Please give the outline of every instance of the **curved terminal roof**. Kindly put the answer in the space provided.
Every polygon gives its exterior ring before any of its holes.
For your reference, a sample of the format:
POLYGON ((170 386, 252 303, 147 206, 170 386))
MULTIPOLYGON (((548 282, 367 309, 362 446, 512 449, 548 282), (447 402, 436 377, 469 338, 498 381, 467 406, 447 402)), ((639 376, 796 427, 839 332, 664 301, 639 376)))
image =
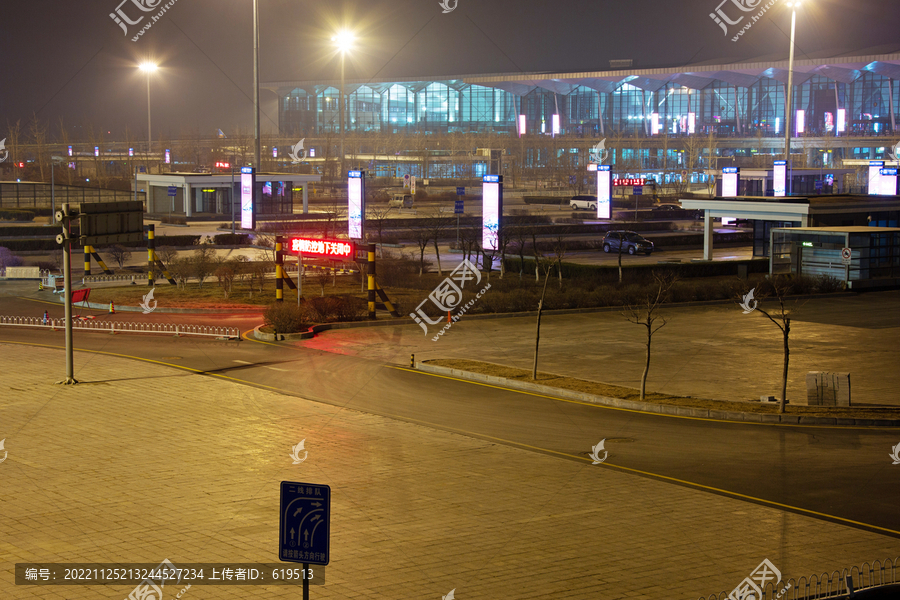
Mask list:
MULTIPOLYGON (((718 81, 737 87, 750 87, 763 78, 771 78, 786 84, 788 73, 788 60, 782 55, 769 55, 742 62, 696 63, 679 67, 643 69, 632 68, 585 72, 507 73, 418 77, 379 78, 370 80, 350 79, 345 80, 345 89, 349 94, 364 86, 382 93, 394 85, 401 85, 416 93, 433 81, 459 90, 468 85, 476 85, 503 90, 521 97, 539 89, 566 95, 580 86, 609 94, 625 83, 646 91, 656 91, 671 83, 700 91, 718 81)), ((900 79, 900 46, 872 48, 841 56, 794 59, 794 85, 801 85, 814 76, 819 75, 840 83, 850 84, 867 72, 894 79, 900 79)), ((298 88, 317 94, 330 87, 339 87, 339 80, 316 80, 312 81, 281 81, 264 83, 261 87, 282 93, 298 88)))

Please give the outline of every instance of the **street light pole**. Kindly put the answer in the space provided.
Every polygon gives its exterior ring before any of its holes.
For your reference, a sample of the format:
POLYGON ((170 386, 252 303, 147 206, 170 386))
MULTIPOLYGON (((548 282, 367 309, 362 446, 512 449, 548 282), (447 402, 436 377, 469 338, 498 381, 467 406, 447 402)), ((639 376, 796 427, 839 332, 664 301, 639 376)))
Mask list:
POLYGON ((138 66, 139 68, 147 74, 147 98, 148 120, 148 137, 147 160, 148 174, 150 171, 150 167, 149 163, 152 150, 151 108, 150 85, 150 76, 158 68, 157 64, 147 61, 138 66))
POLYGON ((253 0, 253 61, 254 83, 254 105, 255 113, 254 117, 255 131, 255 159, 254 166, 259 173, 261 166, 260 118, 259 95, 260 84, 259 75, 259 31, 258 0, 253 0))
POLYGON ((792 170, 791 151, 791 135, 793 110, 792 105, 792 93, 793 81, 795 34, 796 8, 800 6, 800 1, 787 2, 792 11, 791 18, 790 48, 789 53, 788 78, 786 86, 785 115, 785 159, 787 162, 788 178, 787 187, 787 195, 791 195, 792 191, 792 181, 793 175, 792 170))
POLYGON ((343 48, 341 50, 341 85, 339 102, 340 138, 340 162, 341 168, 340 175, 343 179, 345 175, 344 170, 344 100, 345 76, 344 66, 345 62, 345 52, 343 48))

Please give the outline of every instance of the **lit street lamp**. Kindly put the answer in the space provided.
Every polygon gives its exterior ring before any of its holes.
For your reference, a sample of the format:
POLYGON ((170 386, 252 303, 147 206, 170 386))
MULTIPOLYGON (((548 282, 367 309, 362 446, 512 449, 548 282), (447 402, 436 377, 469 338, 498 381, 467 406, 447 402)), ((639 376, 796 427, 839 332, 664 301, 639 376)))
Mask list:
POLYGON ((340 152, 340 169, 341 177, 345 176, 344 169, 344 86, 345 72, 344 68, 346 52, 351 49, 354 40, 354 36, 351 31, 343 30, 331 38, 340 52, 341 58, 341 72, 340 76, 341 80, 340 86, 339 109, 340 152))
POLYGON ((786 5, 791 8, 791 25, 788 76, 786 87, 785 120, 785 159, 787 163, 788 172, 787 195, 791 195, 792 189, 792 165, 790 153, 792 119, 793 115, 792 96, 794 58, 796 10, 801 4, 801 0, 789 0, 786 5))
POLYGON ((150 75, 158 69, 158 65, 149 61, 141 64, 139 68, 147 74, 147 96, 148 118, 148 163, 149 161, 149 156, 152 150, 151 112, 150 95, 150 75))

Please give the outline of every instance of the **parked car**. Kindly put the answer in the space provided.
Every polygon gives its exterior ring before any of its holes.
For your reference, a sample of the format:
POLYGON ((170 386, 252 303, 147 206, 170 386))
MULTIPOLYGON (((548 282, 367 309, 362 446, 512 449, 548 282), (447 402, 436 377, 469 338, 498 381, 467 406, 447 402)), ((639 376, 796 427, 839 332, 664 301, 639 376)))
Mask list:
POLYGON ((617 230, 607 232, 604 237, 602 247, 604 252, 608 253, 612 251, 618 252, 621 243, 623 252, 633 255, 637 253, 645 253, 650 256, 654 248, 654 244, 640 235, 633 231, 617 230))
POLYGON ((684 212, 682 208, 678 205, 670 204, 663 204, 652 207, 651 209, 654 215, 679 215, 684 212))
POLYGON ((597 197, 592 195, 575 195, 570 201, 570 206, 572 210, 577 210, 580 208, 592 210, 597 210, 597 197))

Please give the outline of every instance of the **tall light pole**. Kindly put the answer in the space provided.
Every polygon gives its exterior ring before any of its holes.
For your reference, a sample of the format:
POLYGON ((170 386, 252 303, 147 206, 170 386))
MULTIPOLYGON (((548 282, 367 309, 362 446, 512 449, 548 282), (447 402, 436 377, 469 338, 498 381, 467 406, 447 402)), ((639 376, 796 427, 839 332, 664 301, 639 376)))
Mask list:
POLYGON ((147 74, 147 97, 148 119, 148 148, 147 152, 148 156, 148 163, 149 161, 149 156, 152 150, 151 112, 150 95, 150 75, 158 69, 158 65, 148 61, 141 64, 139 68, 147 74))
POLYGON ((788 178, 786 194, 790 195, 792 191, 792 165, 790 153, 791 133, 793 117, 792 98, 794 58, 796 10, 801 4, 800 0, 789 0, 786 5, 791 8, 791 25, 788 76, 786 87, 785 122, 785 159, 787 162, 788 178))
POLYGON ((346 30, 342 30, 332 37, 332 39, 340 52, 341 60, 339 109, 340 152, 340 169, 341 177, 345 176, 344 169, 344 100, 345 72, 344 68, 346 51, 350 50, 355 36, 350 32, 346 30))
POLYGON ((253 0, 253 61, 254 83, 254 104, 255 114, 254 118, 255 128, 255 157, 254 166, 259 173, 261 166, 260 119, 259 94, 260 85, 259 82, 259 31, 258 0, 253 0))

